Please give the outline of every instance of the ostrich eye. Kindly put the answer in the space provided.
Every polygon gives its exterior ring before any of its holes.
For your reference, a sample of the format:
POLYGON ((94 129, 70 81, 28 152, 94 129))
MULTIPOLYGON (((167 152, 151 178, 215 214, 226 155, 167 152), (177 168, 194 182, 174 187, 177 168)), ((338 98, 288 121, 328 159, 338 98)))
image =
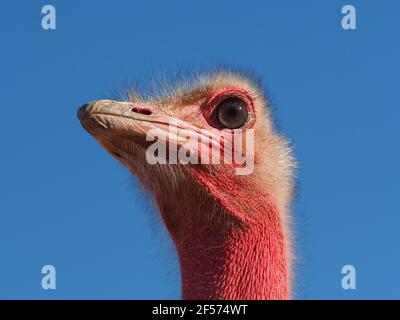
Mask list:
POLYGON ((245 103, 239 98, 232 97, 224 100, 218 104, 213 113, 214 113, 215 118, 219 123, 221 125, 226 128, 232 129, 236 129, 242 127, 246 122, 248 118, 248 110, 245 103))

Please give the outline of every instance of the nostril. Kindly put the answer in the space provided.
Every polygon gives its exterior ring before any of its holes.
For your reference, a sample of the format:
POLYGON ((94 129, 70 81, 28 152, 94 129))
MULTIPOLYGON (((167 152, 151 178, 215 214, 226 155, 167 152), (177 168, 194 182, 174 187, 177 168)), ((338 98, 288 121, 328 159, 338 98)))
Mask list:
POLYGON ((150 115, 153 113, 149 110, 144 108, 137 107, 135 107, 130 110, 133 112, 138 113, 146 115, 150 115))

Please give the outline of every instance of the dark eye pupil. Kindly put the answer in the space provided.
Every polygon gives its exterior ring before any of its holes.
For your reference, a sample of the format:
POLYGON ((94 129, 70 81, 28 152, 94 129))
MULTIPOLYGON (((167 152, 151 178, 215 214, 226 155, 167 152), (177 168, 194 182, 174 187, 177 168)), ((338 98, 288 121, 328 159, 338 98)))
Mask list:
POLYGON ((219 103, 214 112, 217 120, 223 127, 231 129, 235 129, 244 126, 248 118, 248 111, 245 103, 240 99, 232 97, 233 98, 228 98, 219 103))

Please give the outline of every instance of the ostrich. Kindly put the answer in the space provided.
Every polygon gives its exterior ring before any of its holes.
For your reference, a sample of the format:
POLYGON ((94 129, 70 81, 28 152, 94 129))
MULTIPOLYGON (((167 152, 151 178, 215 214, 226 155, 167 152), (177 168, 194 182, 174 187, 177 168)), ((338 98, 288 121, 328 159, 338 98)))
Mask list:
MULTIPOLYGON (((163 87, 161 94, 143 98, 139 93, 130 94, 126 101, 100 100, 83 105, 78 111, 78 117, 83 127, 114 157, 129 169, 154 196, 165 225, 172 238, 179 257, 182 285, 182 299, 290 299, 292 278, 291 271, 292 260, 289 207, 292 195, 294 161, 286 139, 274 130, 269 106, 261 90, 250 77, 231 71, 216 71, 205 75, 198 75, 190 82, 183 82, 175 87, 163 87), (251 174, 236 174, 236 162, 218 164, 208 163, 149 163, 145 153, 153 142, 145 135, 154 128, 165 133, 168 123, 178 123, 177 135, 166 135, 165 141, 174 142, 178 148, 184 144, 188 136, 213 136, 217 134, 252 129, 254 134, 254 148, 250 152, 254 158, 254 168, 251 174)), ((217 142, 217 149, 224 147, 223 139, 217 142)), ((212 142, 205 146, 211 149, 212 142)))

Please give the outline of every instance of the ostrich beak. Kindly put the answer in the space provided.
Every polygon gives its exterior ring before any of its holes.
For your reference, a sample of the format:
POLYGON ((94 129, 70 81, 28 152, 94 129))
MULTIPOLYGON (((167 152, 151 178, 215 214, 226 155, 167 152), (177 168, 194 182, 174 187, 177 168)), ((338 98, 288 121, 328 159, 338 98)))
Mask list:
POLYGON ((196 131, 196 128, 187 122, 180 120, 165 113, 158 108, 148 103, 135 103, 122 101, 106 100, 100 100, 85 104, 78 109, 77 115, 83 127, 97 140, 111 152, 111 145, 121 148, 122 145, 128 142, 132 142, 146 148, 156 140, 153 135, 156 130, 160 134, 161 138, 165 142, 173 140, 176 143, 181 143, 186 140, 176 134, 172 136, 169 130, 171 126, 179 127, 180 132, 196 131))
POLYGON ((77 115, 83 127, 93 136, 98 136, 120 134, 126 132, 140 132, 143 134, 144 125, 137 126, 140 123, 163 123, 166 119, 160 114, 155 113, 149 105, 140 105, 129 102, 109 100, 100 100, 85 104, 78 109, 77 115))
POLYGON ((77 115, 83 127, 93 136, 97 139, 99 137, 103 139, 124 138, 132 139, 138 143, 147 145, 146 138, 154 129, 164 133, 167 139, 172 139, 178 144, 183 143, 188 135, 198 134, 198 128, 187 122, 165 113, 158 108, 148 103, 135 103, 122 101, 106 100, 100 100, 85 104, 78 109, 77 115), (178 133, 172 136, 169 130, 172 126, 178 128, 178 133))

